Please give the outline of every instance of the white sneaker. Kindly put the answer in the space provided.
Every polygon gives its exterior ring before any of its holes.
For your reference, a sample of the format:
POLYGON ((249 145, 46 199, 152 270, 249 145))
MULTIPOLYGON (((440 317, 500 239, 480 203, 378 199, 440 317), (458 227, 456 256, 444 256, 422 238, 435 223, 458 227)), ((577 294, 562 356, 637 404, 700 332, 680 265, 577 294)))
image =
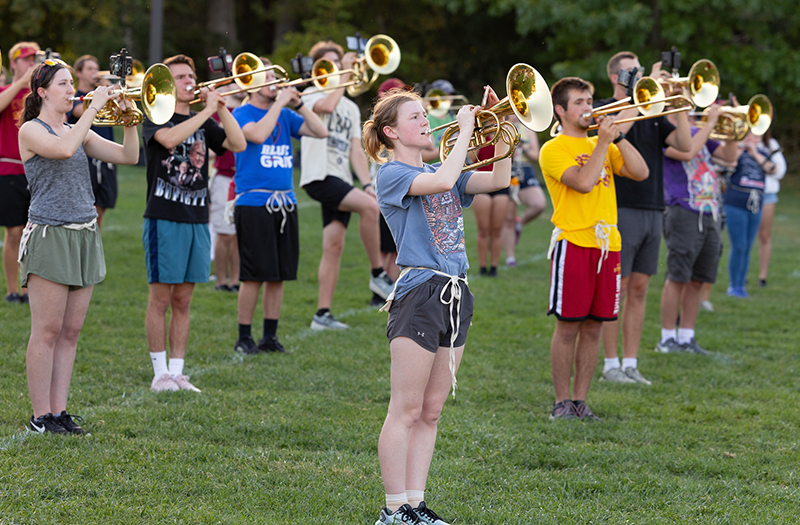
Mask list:
POLYGON ((182 390, 189 390, 195 392, 200 392, 202 391, 189 382, 189 376, 183 375, 178 375, 173 378, 178 387, 182 390))
POLYGON ((389 512, 388 508, 385 507, 381 510, 379 518, 375 523, 375 525, 415 525, 419 523, 419 519, 417 515, 410 505, 406 503, 393 513, 389 512))
POLYGON ((370 290, 385 300, 394 288, 394 283, 385 271, 383 271, 376 277, 370 276, 369 286, 370 290))
POLYGON ((634 383, 635 381, 624 373, 621 368, 611 368, 603 373, 600 379, 601 381, 619 383, 634 383))
POLYGON ((158 377, 154 377, 151 386, 151 391, 157 392, 172 391, 176 391, 180 390, 180 388, 171 375, 166 373, 158 377))
POLYGON ((653 384, 641 374, 637 369, 639 368, 629 367, 624 369, 624 374, 629 378, 635 382, 647 385, 653 384))
POLYGON ((425 501, 422 501, 414 511, 417 515, 419 525, 450 525, 428 507, 425 501))
POLYGON ((350 329, 349 325, 340 322, 335 319, 330 312, 327 312, 321 316, 316 314, 313 317, 311 323, 310 328, 314 330, 329 330, 327 329, 341 330, 350 329))

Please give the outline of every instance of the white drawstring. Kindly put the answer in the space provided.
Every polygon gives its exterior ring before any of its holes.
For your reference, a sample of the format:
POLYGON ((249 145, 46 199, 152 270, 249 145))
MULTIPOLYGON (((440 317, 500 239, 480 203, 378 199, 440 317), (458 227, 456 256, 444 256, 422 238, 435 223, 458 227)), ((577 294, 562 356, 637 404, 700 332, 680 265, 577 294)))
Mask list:
POLYGON ((282 214, 281 228, 280 233, 284 234, 284 227, 287 220, 287 211, 290 213, 294 211, 295 205, 289 197, 290 191, 283 191, 275 190, 269 197, 265 205, 270 214, 280 211, 282 214))
MULTIPOLYGON (((33 231, 40 225, 28 222, 23 232, 19 247, 17 263, 21 263, 23 257, 27 252, 27 245, 33 231)), ((96 218, 87 223, 72 223, 59 226, 61 227, 73 230, 82 230, 86 229, 92 231, 96 231, 97 227, 97 220, 96 218)), ((41 225, 43 229, 42 232, 42 238, 46 238, 47 228, 53 226, 41 225)))
POLYGON ((466 277, 455 276, 429 268, 421 267, 404 267, 395 283, 394 288, 387 298, 385 304, 379 311, 387 311, 391 308, 398 282, 411 270, 415 269, 420 270, 426 270, 448 278, 448 282, 444 286, 440 294, 440 302, 449 306, 451 334, 450 340, 449 359, 449 368, 451 373, 452 395, 455 399, 455 391, 457 387, 456 368, 456 361, 454 347, 455 342, 459 334, 461 321, 460 318, 462 291, 459 284, 462 280, 468 287, 468 281, 466 277), (450 289, 450 298, 445 300, 445 294, 450 289))
POLYGON ((607 259, 609 252, 609 238, 611 230, 611 226, 604 220, 599 220, 595 227, 595 233, 597 244, 601 251, 600 258, 598 262, 597 273, 599 274, 601 270, 603 261, 607 259))

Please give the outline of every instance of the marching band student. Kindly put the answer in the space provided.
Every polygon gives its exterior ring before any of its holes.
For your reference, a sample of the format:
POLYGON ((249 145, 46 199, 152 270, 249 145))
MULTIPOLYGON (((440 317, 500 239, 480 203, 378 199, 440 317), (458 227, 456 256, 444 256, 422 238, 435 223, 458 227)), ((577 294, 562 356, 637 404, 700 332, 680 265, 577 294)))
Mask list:
MULTIPOLYGON (((283 297, 284 281, 296 280, 299 255, 299 234, 296 196, 293 187, 292 171, 293 165, 292 138, 299 139, 302 135, 325 139, 327 132, 324 123, 300 98, 299 94, 293 87, 277 91, 271 86, 265 86, 250 95, 249 103, 234 110, 234 115, 241 127, 247 142, 246 151, 236 154, 236 173, 234 179, 237 193, 235 215, 241 270, 240 276, 241 286, 238 297, 239 337, 233 349, 244 354, 256 354, 260 352, 286 352, 277 337, 277 328, 283 297), (262 283, 264 284, 263 301, 263 335, 257 346, 251 335, 252 321, 262 283)), ((267 82, 275 79, 274 70, 268 70, 265 77, 267 82)), ((272 65, 269 61, 261 58, 265 65, 272 65)))
POLYGON ((191 299, 195 283, 208 283, 210 271, 210 246, 208 192, 208 148, 220 155, 227 149, 238 153, 246 148, 246 141, 238 124, 217 92, 204 90, 205 108, 196 114, 189 109, 196 85, 195 67, 192 59, 182 54, 164 60, 173 75, 177 89, 177 102, 175 112, 169 122, 158 126, 147 118, 142 125, 147 167, 147 202, 144 216, 143 237, 149 287, 149 297, 146 318, 147 338, 154 375, 150 389, 156 392, 182 390, 199 391, 183 373, 184 359, 189 337, 191 299), (165 315, 171 307, 172 312, 168 328, 165 315), (221 126, 210 117, 215 113, 220 117, 221 126), (170 358, 167 362, 167 340, 170 348, 170 358))
POLYGON ((27 290, 18 288, 19 265, 17 261, 18 248, 28 216, 28 207, 30 203, 30 195, 19 151, 17 119, 23 108, 23 98, 29 92, 28 88, 32 72, 35 66, 35 57, 40 48, 35 42, 19 42, 10 49, 8 55, 13 81, 7 86, 0 86, 0 226, 5 227, 3 250, 3 266, 7 288, 7 293, 4 300, 9 303, 28 303, 27 290))
POLYGON ((558 317, 551 345, 552 376, 555 390, 555 403, 549 419, 574 419, 599 420, 585 403, 599 352, 600 333, 603 322, 615 320, 619 311, 621 238, 618 229, 614 172, 636 181, 646 180, 649 171, 641 155, 625 138, 612 117, 598 117, 600 126, 597 136, 589 138, 587 132, 591 119, 593 85, 579 78, 567 77, 554 84, 551 90, 555 114, 562 127, 561 135, 545 143, 540 152, 540 164, 554 207, 552 221, 555 226, 548 255, 552 259, 549 313, 558 317), (574 363, 575 368, 573 390, 570 396, 570 380, 574 363))
MULTIPOLYGON (((691 135, 686 112, 678 113, 675 126, 663 116, 620 124, 619 129, 647 162, 650 175, 644 183, 617 176, 615 182, 617 195, 619 232, 622 237, 621 264, 622 280, 621 284, 623 351, 623 359, 621 364, 618 355, 619 321, 607 322, 602 327, 602 337, 605 357, 603 380, 624 383, 636 382, 644 384, 650 383, 638 370, 638 355, 646 309, 646 296, 650 278, 657 273, 662 231, 664 205, 663 172, 663 148, 669 146, 684 152, 690 149, 691 135)), ((594 106, 601 106, 625 97, 627 89, 619 84, 619 71, 635 69, 643 71, 638 58, 634 53, 623 51, 612 56, 607 65, 607 74, 614 91, 613 98, 597 101, 594 106)), ((620 113, 618 117, 638 115, 638 110, 630 109, 620 113)), ((651 75, 660 74, 660 62, 653 66, 651 75)))
POLYGON ((31 334, 26 354, 28 385, 34 412, 27 428, 35 433, 81 434, 85 431, 74 422, 66 407, 78 340, 90 302, 94 285, 102 281, 106 273, 102 243, 89 173, 87 155, 113 164, 136 164, 140 152, 136 127, 125 128, 123 146, 109 141, 90 131, 92 120, 109 99, 108 88, 98 88, 89 107, 75 125, 65 124, 66 114, 72 110, 73 82, 69 68, 60 60, 48 59, 34 70, 20 120, 19 147, 31 193, 29 220, 24 232, 20 254, 22 285, 29 288, 31 317, 31 334))
MULTIPOLYGON (((459 135, 450 155, 442 164, 428 165, 422 161, 423 152, 431 147, 430 126, 420 97, 413 92, 392 90, 376 103, 373 118, 364 124, 363 133, 366 152, 375 162, 385 162, 387 149, 395 159, 381 166, 376 178, 378 202, 398 246, 397 265, 403 268, 387 304, 389 315, 387 330, 391 353, 391 396, 387 415, 379 440, 378 449, 386 500, 376 525, 421 523, 447 525, 424 501, 424 492, 437 434, 437 423, 451 386, 455 389, 455 377, 463 352, 473 310, 474 298, 468 288, 466 274, 469 264, 466 256, 462 208, 471 205, 474 194, 491 192, 510 185, 511 159, 496 162, 492 172, 462 172, 478 106, 463 106, 457 116, 459 135)), ((498 102, 495 92, 488 88, 487 106, 498 102)), ((498 154, 506 152, 508 145, 497 145, 498 154)))
MULTIPOLYGON (((319 291, 317 310, 311 320, 311 328, 317 330, 333 329, 337 330, 348 329, 348 325, 335 319, 330 310, 338 280, 347 225, 353 212, 359 214, 359 233, 371 267, 369 289, 384 299, 391 291, 393 282, 383 268, 380 249, 379 210, 370 178, 368 163, 361 144, 360 110, 354 102, 345 97, 345 86, 327 93, 323 92, 306 95, 303 99, 324 121, 328 130, 328 138, 322 139, 306 136, 301 139, 301 173, 300 186, 304 188, 310 197, 321 204, 323 228, 322 253, 318 271, 319 291), (363 189, 354 188, 350 165, 363 189)), ((312 47, 309 54, 315 61, 323 57, 333 62, 340 68, 351 69, 356 59, 355 52, 344 53, 340 45, 329 41, 320 41, 312 47)), ((343 74, 340 79, 343 84, 351 78, 351 74, 343 74)))

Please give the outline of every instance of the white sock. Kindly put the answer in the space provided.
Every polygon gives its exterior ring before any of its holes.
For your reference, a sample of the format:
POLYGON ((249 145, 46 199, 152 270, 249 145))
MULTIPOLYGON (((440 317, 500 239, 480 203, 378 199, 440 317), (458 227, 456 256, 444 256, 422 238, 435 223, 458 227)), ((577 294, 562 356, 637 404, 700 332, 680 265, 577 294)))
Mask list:
POLYGON ((150 355, 154 371, 154 375, 156 378, 160 377, 164 374, 168 374, 169 372, 167 365, 166 350, 161 352, 150 352, 150 355))
POLYGON ((680 344, 688 344, 695 335, 695 329, 689 329, 679 328, 678 333, 677 342, 680 344))
POLYGON ((408 499, 406 493, 404 492, 397 494, 385 494, 386 500, 386 506, 389 511, 393 513, 397 511, 404 504, 408 503, 408 499))
POLYGON ((622 362, 622 366, 623 370, 625 369, 632 368, 636 369, 638 364, 638 359, 636 358, 623 358, 622 362))
POLYGON ((178 375, 182 375, 183 371, 184 363, 184 358, 169 358, 169 372, 173 377, 177 377, 178 375))
POLYGON ((620 368, 620 361, 618 357, 612 358, 604 358, 604 373, 612 369, 616 368, 620 368))
POLYGON ((419 506, 420 502, 424 500, 424 490, 407 490, 406 492, 409 504, 415 509, 419 506))
POLYGON ((661 341, 662 343, 666 343, 670 338, 673 339, 677 340, 677 330, 675 329, 668 329, 662 328, 661 333, 661 341))

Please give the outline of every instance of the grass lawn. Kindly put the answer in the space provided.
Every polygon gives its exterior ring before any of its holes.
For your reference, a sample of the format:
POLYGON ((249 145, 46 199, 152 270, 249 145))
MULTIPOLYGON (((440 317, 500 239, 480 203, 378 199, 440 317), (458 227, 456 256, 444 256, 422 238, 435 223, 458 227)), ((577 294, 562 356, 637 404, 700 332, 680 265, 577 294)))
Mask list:
MULTIPOLYGON (((207 524, 292 523, 373 524, 383 501, 376 444, 389 399, 389 352, 385 335, 386 315, 368 307, 368 266, 355 223, 350 225, 333 313, 353 328, 341 333, 313 333, 308 326, 316 305, 321 226, 319 207, 300 190, 301 257, 298 281, 287 285, 278 336, 293 355, 242 356, 232 351, 237 334, 236 297, 204 284, 195 288, 186 372, 203 392, 150 393, 152 375, 144 329, 147 288, 140 231, 145 192, 144 168, 122 168, 118 208, 107 212, 103 235, 109 276, 95 291, 82 334, 71 388, 70 411, 83 417, 92 437, 31 436, 22 429, 31 414, 25 374, 25 352, 31 324, 26 306, 0 304, 0 474, 0 524, 90 523, 207 524)), ((548 351, 555 319, 546 316, 549 270, 545 254, 550 235, 549 211, 523 231, 516 269, 501 268, 496 279, 471 276, 477 306, 459 378, 458 398, 444 407, 426 498, 435 510, 455 524, 676 523, 794 523, 800 513, 800 426, 798 297, 800 288, 800 187, 790 176, 781 193, 774 230, 774 251, 768 289, 757 289, 757 249, 750 269, 750 300, 725 297, 727 251, 712 298, 716 311, 699 313, 698 339, 714 356, 656 354, 653 349, 660 334, 659 303, 664 268, 651 282, 639 367, 653 386, 593 383, 588 401, 603 423, 549 422, 553 397, 548 351)), ((465 212, 469 256, 476 263, 474 216, 465 212)), ((254 338, 261 336, 261 321, 255 320, 254 338)))

